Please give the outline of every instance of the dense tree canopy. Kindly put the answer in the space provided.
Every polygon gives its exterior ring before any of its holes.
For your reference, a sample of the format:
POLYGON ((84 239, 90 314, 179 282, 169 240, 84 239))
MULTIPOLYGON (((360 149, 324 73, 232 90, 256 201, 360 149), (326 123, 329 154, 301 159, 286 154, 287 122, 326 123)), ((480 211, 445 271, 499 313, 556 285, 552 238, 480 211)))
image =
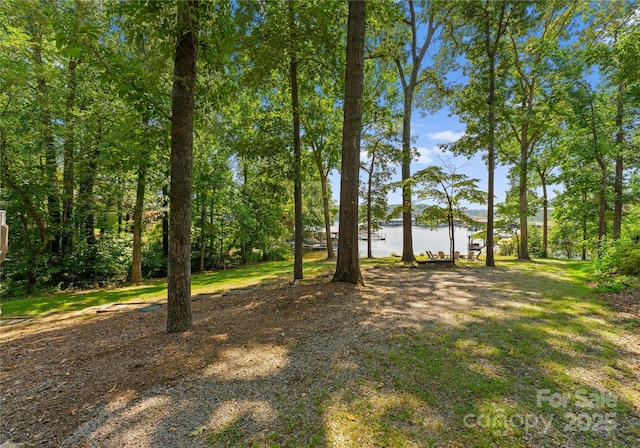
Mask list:
MULTIPOLYGON (((2 293, 5 298, 44 289, 88 287, 119 281, 140 282, 144 277, 172 275, 181 262, 182 300, 189 295, 187 272, 295 256, 294 280, 302 278, 302 242, 321 228, 330 236, 336 207, 329 179, 338 171, 347 178, 352 201, 340 215, 340 230, 358 228, 358 222, 384 218, 394 167, 401 167, 404 221, 411 224, 414 177, 411 171, 414 108, 425 113, 448 105, 466 127, 465 135, 449 148, 458 155, 484 154, 488 170, 488 248, 493 247, 493 175, 496 163, 514 167, 512 185, 517 186, 519 255, 602 257, 635 241, 628 220, 637 213, 640 158, 639 114, 640 32, 635 2, 464 2, 397 2, 386 0, 367 4, 362 98, 346 98, 345 68, 354 63, 346 52, 348 3, 295 0, 267 2, 199 2, 197 13, 185 12, 185 2, 26 0, 0 3, 0 208, 7 211, 11 248, 3 265, 2 293), (530 204, 545 204, 542 250, 529 254, 530 204), (189 32, 198 63, 192 86, 177 67, 184 54, 182 43, 189 32), (359 162, 360 132, 343 133, 356 112, 362 114, 363 170, 359 162), (182 121, 179 103, 193 94, 193 124, 182 121), (358 180, 364 181, 360 204, 368 204, 358 218, 358 180), (184 20, 198 18, 198 27, 184 27, 184 20), (171 250, 181 246, 180 262, 171 250), (182 98, 175 86, 186 88, 182 98)), ((409 225, 403 258, 414 259, 409 225)), ((426 172, 446 183, 446 172, 435 168, 426 172)), ((335 278, 360 281, 355 271, 335 278)), ((487 250, 487 265, 493 265, 493 250, 487 250)))

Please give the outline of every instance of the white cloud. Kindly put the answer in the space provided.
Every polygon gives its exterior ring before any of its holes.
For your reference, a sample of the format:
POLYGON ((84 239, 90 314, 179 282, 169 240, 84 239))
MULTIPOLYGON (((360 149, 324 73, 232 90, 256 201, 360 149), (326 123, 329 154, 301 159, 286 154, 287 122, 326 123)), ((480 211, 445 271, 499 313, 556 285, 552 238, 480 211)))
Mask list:
POLYGON ((461 138, 464 134, 464 131, 460 131, 444 130, 446 131, 441 131, 433 133, 426 133, 427 137, 431 140, 439 141, 441 143, 449 143, 454 142, 461 138))
POLYGON ((361 149, 360 154, 360 160, 361 164, 363 162, 370 161, 370 159, 369 154, 367 150, 361 149))
POLYGON ((441 151, 436 147, 432 148, 418 147, 415 149, 418 151, 419 155, 416 163, 421 164, 432 164, 434 161, 434 155, 441 151))

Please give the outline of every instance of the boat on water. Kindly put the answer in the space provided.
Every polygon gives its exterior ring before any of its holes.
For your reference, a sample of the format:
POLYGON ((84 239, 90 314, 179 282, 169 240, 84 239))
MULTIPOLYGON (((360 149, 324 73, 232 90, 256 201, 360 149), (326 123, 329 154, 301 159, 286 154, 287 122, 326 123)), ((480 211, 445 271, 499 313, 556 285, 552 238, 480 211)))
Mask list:
MULTIPOLYGON (((310 247, 312 251, 322 251, 327 250, 327 246, 326 243, 317 243, 319 244, 315 244, 310 247)), ((337 243, 334 243, 333 246, 334 251, 337 251, 338 247, 337 243)))
MULTIPOLYGON (((381 241, 386 240, 386 235, 378 232, 372 232, 371 235, 371 240, 374 241, 381 241)), ((368 236, 367 232, 360 232, 359 235, 359 240, 366 241, 368 240, 368 236)))

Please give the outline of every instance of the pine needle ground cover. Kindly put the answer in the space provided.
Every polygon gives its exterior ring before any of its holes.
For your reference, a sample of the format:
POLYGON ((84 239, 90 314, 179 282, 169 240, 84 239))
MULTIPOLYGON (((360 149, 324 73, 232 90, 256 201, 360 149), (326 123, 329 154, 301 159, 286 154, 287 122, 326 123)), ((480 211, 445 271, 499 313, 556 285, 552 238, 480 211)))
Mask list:
POLYGON ((410 269, 390 259, 363 263, 364 287, 329 283, 331 264, 325 266, 299 286, 274 288, 271 280, 247 289, 242 282, 234 294, 205 294, 193 303, 195 330, 182 335, 166 335, 164 329, 165 310, 142 313, 135 311, 50 322, 45 318, 1 329, 2 356, 0 440, 67 446, 314 447, 540 446, 640 446, 640 316, 615 310, 590 288, 586 265, 576 262, 552 261, 519 263, 501 260, 494 270, 477 263, 462 263, 458 268, 410 269))

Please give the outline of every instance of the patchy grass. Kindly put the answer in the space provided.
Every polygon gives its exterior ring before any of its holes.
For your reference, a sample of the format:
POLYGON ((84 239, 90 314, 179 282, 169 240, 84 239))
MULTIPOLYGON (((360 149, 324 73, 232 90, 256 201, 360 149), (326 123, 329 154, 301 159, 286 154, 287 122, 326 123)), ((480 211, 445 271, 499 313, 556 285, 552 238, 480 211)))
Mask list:
MULTIPOLYGON (((44 295, 9 301, 2 303, 2 317, 23 316, 35 317, 53 312, 64 312, 81 310, 89 307, 102 305, 110 303, 132 301, 154 301, 166 299, 167 291, 166 278, 149 280, 140 284, 110 289, 101 289, 78 292, 44 295)), ((192 295, 221 292, 228 289, 246 287, 261 283, 284 282, 293 274, 293 264, 289 261, 256 264, 219 271, 192 274, 192 295)), ((307 277, 315 277, 329 272, 334 266, 334 262, 323 260, 305 261, 304 268, 307 277)))
POLYGON ((235 447, 239 447, 239 443, 244 437, 243 433, 236 423, 228 426, 217 432, 211 433, 207 438, 208 443, 217 445, 218 446, 235 447))
MULTIPOLYGON (((104 355, 113 356, 113 366, 142 366, 140 359, 147 359, 149 381, 157 379, 163 384, 184 380, 187 396, 173 387, 162 388, 169 402, 171 396, 194 403, 175 402, 153 430, 160 434, 175 415, 206 408, 193 415, 193 428, 177 428, 173 437, 184 431, 187 441, 197 438, 210 447, 516 447, 640 447, 640 340, 629 323, 594 292, 587 263, 552 260, 521 262, 503 259, 495 269, 476 262, 461 263, 456 269, 409 269, 393 258, 363 260, 366 287, 314 284, 328 281, 335 267, 331 261, 305 261, 305 286, 272 290, 270 286, 291 280, 291 262, 273 263, 193 276, 194 293, 263 284, 265 291, 247 291, 217 300, 199 300, 199 330, 180 336, 159 337, 158 323, 162 315, 131 313, 86 323, 64 325, 54 332, 46 326, 46 338, 36 332, 13 344, 15 362, 24 362, 23 351, 34 357, 34 366, 42 366, 58 343, 61 361, 49 364, 52 373, 16 366, 17 376, 6 382, 30 404, 34 395, 17 382, 26 370, 49 380, 73 363, 67 357, 77 346, 83 325, 86 334, 100 336, 92 361, 102 380, 104 355), (227 372, 218 377, 210 372, 227 372)), ((85 293, 96 301, 163 298, 165 285, 158 281, 129 288, 85 293)), ((132 378, 131 370, 114 371, 103 391, 132 378)), ((128 431, 118 415, 109 417, 115 431, 128 431)), ((88 372, 89 355, 82 353, 82 372, 88 372)), ((26 428, 35 412, 22 409, 26 428)), ((51 399, 50 410, 60 401, 42 393, 40 399, 51 399)), ((132 417, 132 424, 149 425, 142 417, 132 417)), ((83 300, 80 293, 63 300, 83 300)))
MULTIPOLYGON (((89 307, 128 301, 156 301, 166 299, 167 293, 166 278, 147 280, 140 284, 110 289, 100 289, 77 292, 43 295, 2 302, 2 317, 22 316, 35 317, 50 313, 78 311, 89 307)), ((292 279, 293 261, 280 261, 254 264, 226 270, 192 274, 192 295, 215 293, 230 289, 247 287, 263 283, 283 283, 292 279)), ((306 281, 312 281, 319 276, 332 274, 335 268, 335 260, 321 259, 323 252, 314 252, 312 258, 304 260, 304 274, 306 281)), ((361 260, 362 265, 394 263, 392 258, 361 260)))
MULTIPOLYGON (((322 395, 302 400, 282 400, 280 407, 283 424, 278 431, 263 435, 247 434, 233 446, 271 447, 299 446, 368 447, 419 447, 440 446, 463 447, 621 447, 640 446, 639 414, 640 390, 635 355, 623 341, 628 338, 625 328, 616 324, 616 314, 588 286, 592 280, 589 263, 558 260, 523 262, 503 259, 497 268, 489 270, 477 262, 461 263, 460 273, 481 278, 486 271, 493 274, 487 295, 496 294, 484 306, 457 310, 462 320, 456 325, 435 320, 411 329, 398 330, 375 350, 366 349, 353 359, 361 367, 346 377, 337 365, 334 369, 337 378, 322 395), (321 415, 322 423, 311 423, 310 413, 321 415)), ((212 446, 225 446, 218 441, 212 446)))
POLYGON ((510 262, 497 267, 505 274, 494 286, 496 291, 510 288, 508 301, 496 302, 494 307, 469 310, 470 321, 463 325, 452 326, 437 322, 416 330, 403 331, 396 336, 390 348, 369 354, 369 380, 354 387, 345 387, 328 412, 334 446, 372 446, 399 447, 444 446, 478 447, 573 446, 640 446, 640 432, 628 422, 640 401, 637 373, 629 367, 629 356, 619 344, 622 329, 611 323, 613 312, 585 285, 590 276, 583 263, 550 260, 528 263, 510 262), (346 420, 341 412, 345 407, 353 417, 346 420))

